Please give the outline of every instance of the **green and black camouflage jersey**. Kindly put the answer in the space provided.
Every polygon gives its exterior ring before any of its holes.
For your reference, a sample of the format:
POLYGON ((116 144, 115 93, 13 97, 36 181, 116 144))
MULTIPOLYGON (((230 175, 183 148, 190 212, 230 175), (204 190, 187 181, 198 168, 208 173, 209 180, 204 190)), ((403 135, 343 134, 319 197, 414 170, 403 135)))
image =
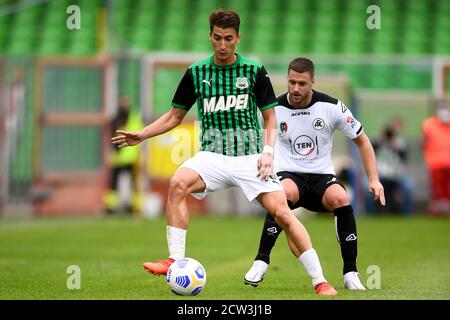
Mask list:
POLYGON ((180 108, 188 111, 196 101, 197 102, 198 112, 198 118, 201 123, 201 150, 214 152, 229 156, 235 156, 255 154, 261 152, 262 132, 258 119, 258 108, 262 111, 276 106, 277 102, 270 79, 264 67, 260 64, 237 54, 235 63, 225 66, 216 65, 212 56, 192 64, 185 73, 177 89, 172 102, 173 107, 180 108))

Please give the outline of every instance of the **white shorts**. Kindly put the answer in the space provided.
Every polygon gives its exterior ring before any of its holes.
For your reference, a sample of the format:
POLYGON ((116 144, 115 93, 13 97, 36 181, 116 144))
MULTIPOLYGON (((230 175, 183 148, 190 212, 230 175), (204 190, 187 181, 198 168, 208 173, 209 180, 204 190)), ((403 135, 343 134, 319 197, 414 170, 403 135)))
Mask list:
POLYGON ((191 193, 196 199, 203 199, 208 193, 235 186, 239 187, 244 193, 248 200, 252 202, 259 194, 268 192, 283 191, 283 188, 276 174, 264 181, 257 177, 257 162, 261 155, 259 154, 240 156, 228 156, 206 151, 200 151, 192 158, 184 162, 179 168, 188 168, 197 172, 203 180, 206 185, 206 189, 200 193, 191 193))

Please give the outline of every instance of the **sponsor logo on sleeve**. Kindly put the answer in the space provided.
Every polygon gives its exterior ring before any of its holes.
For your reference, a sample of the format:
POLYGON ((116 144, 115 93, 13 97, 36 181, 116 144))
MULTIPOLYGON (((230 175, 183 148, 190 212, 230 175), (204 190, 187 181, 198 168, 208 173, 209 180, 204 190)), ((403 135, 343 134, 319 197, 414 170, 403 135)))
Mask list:
POLYGON ((351 128, 354 129, 356 125, 356 121, 353 117, 349 116, 348 117, 346 122, 350 124, 351 128))

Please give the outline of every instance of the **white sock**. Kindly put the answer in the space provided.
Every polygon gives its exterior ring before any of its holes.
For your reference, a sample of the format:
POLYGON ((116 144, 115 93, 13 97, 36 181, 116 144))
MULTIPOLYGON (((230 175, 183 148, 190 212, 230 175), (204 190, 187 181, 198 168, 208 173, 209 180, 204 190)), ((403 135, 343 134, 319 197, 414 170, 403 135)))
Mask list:
POLYGON ((180 258, 184 258, 185 256, 185 250, 186 236, 187 230, 185 230, 169 226, 167 226, 167 240, 169 252, 169 258, 171 258, 175 260, 180 258))
POLYGON ((312 283, 314 287, 318 284, 322 282, 326 282, 326 280, 323 275, 322 270, 320 263, 319 258, 315 250, 313 248, 303 252, 298 259, 298 261, 303 265, 311 279, 312 279, 312 283))

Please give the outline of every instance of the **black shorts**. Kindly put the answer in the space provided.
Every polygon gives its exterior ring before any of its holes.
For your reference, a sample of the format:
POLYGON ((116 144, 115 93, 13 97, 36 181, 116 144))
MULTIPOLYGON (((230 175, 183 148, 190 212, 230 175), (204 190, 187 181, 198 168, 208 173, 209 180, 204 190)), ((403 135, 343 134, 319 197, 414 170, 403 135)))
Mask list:
POLYGON ((334 184, 338 184, 345 188, 337 177, 331 174, 321 174, 301 173, 297 173, 285 171, 281 171, 276 174, 280 180, 291 179, 296 184, 299 191, 299 201, 291 206, 291 209, 302 207, 315 212, 327 212, 322 203, 322 199, 325 192, 328 187, 334 184))

